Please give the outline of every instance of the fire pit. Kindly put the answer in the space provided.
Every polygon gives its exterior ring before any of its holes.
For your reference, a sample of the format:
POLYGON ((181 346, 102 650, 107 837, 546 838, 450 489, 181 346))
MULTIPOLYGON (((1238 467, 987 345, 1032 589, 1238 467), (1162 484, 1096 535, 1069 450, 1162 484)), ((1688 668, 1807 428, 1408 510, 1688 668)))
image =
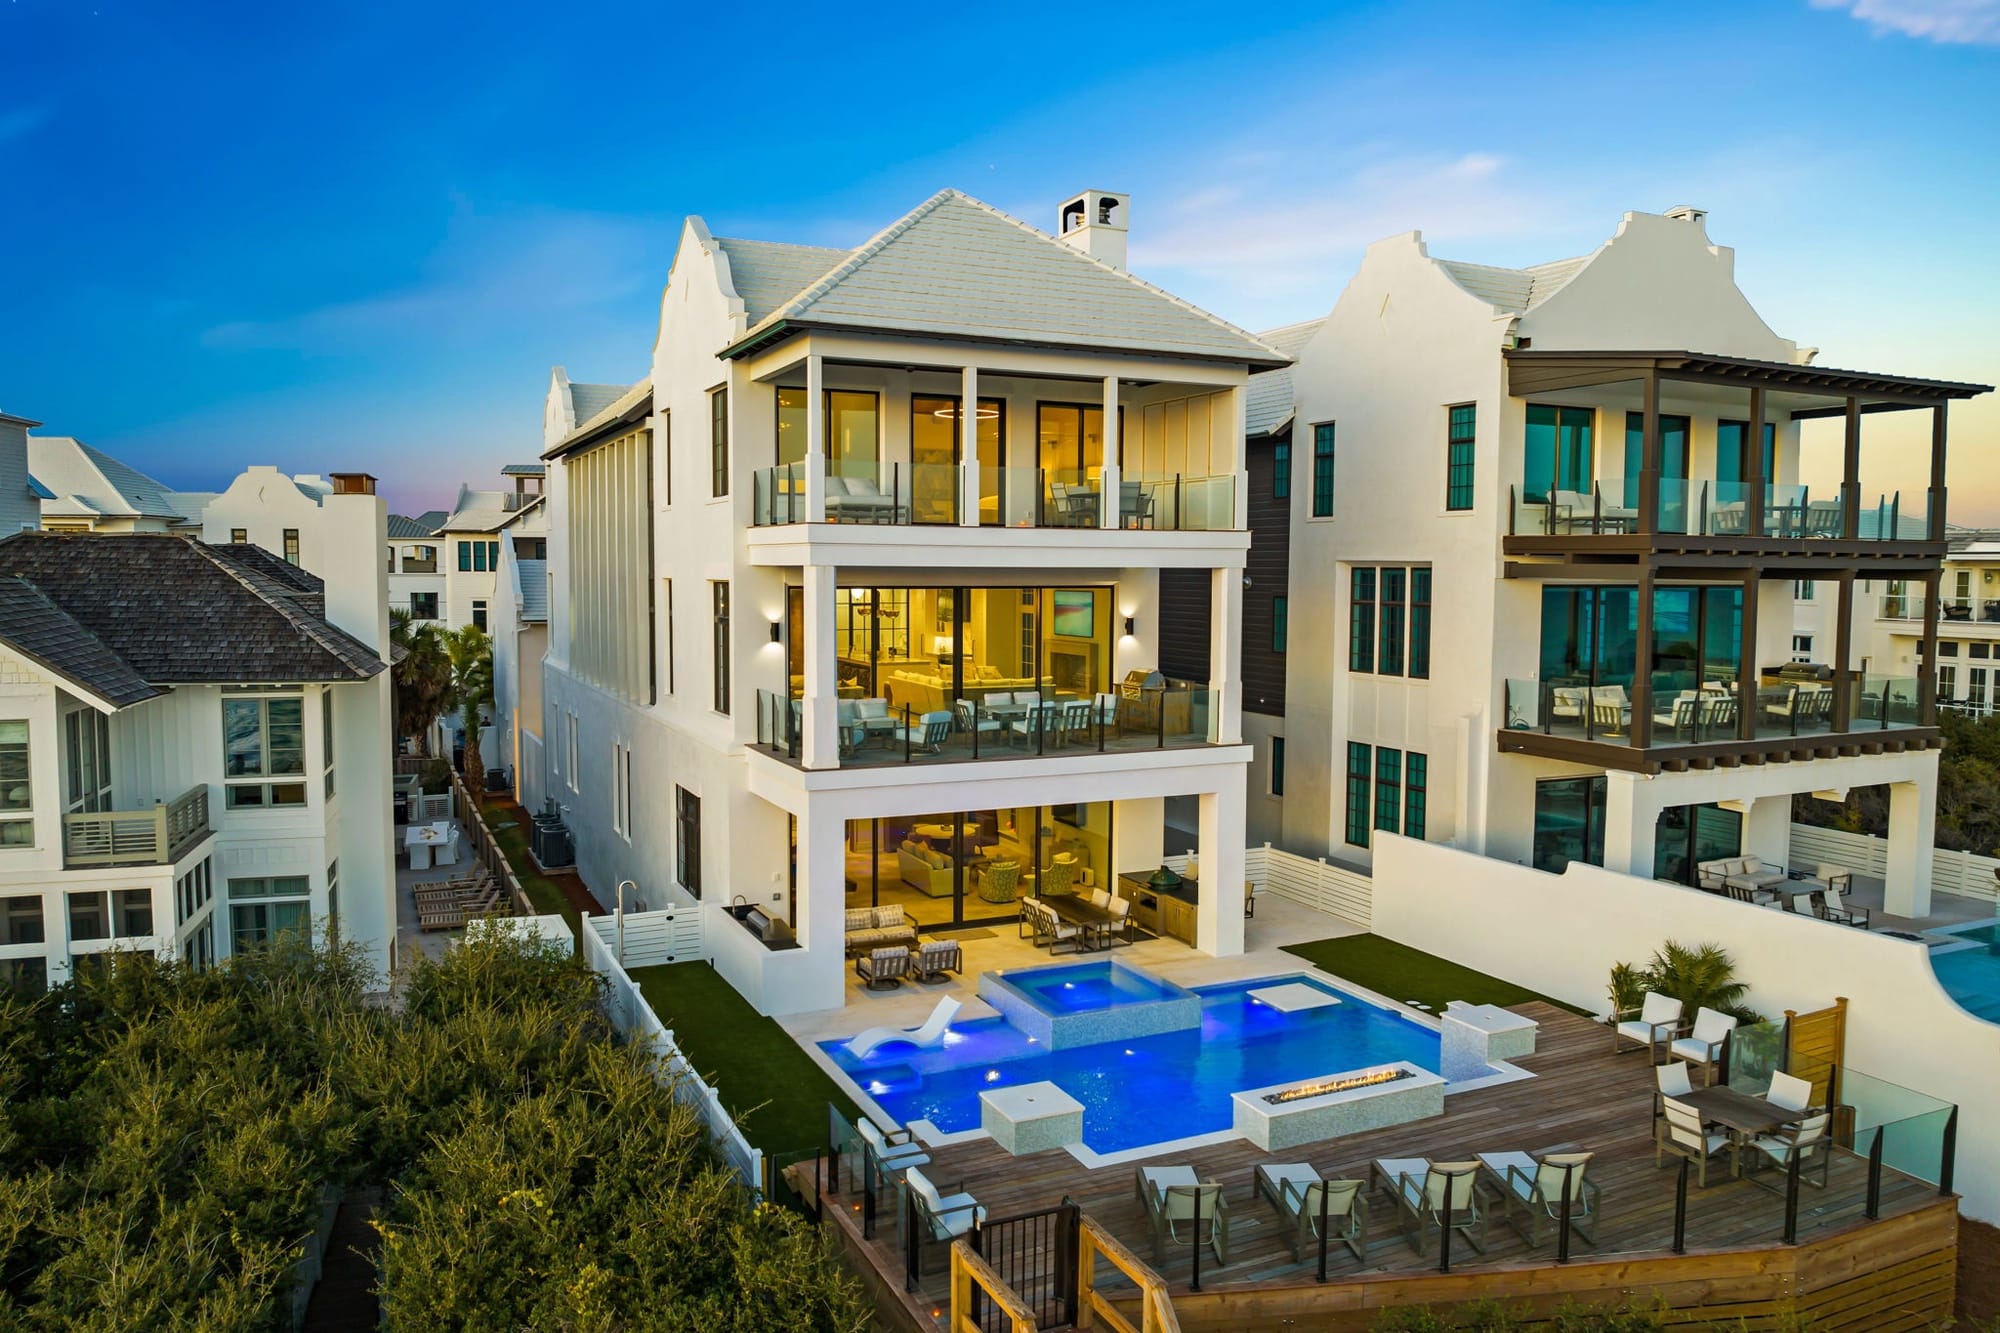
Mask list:
POLYGON ((1233 1093, 1234 1125, 1237 1134, 1268 1151, 1292 1148, 1302 1144, 1438 1115, 1443 1113, 1445 1080, 1439 1075, 1406 1061, 1370 1069, 1351 1071, 1316 1079, 1233 1093))
POLYGON ((1346 1076, 1299 1085, 1264 1094, 1264 1100, 1269 1104, 1278 1105, 1360 1088, 1368 1088, 1405 1079, 1411 1076, 1410 1070, 1400 1067, 1391 1067, 1362 1074, 1346 1076))

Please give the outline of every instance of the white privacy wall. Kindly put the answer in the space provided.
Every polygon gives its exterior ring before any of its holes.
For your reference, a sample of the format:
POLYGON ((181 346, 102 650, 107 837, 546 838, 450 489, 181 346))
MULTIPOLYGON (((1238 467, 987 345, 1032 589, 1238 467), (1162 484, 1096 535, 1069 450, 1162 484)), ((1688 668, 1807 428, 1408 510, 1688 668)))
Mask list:
POLYGON ((1373 877, 1373 933, 1525 985, 1597 1013, 1606 1008, 1608 970, 1615 961, 1642 962, 1667 939, 1718 943, 1728 948, 1751 991, 1747 1004, 1768 1015, 1817 1009, 1844 995, 1849 999, 1847 1058, 1852 1069, 1955 1103, 1961 1108, 1956 1183, 1966 1216, 2000 1222, 2000 1135, 1992 1127, 1992 1108, 2000 1105, 2000 1028, 1957 1007, 1938 983, 1921 944, 1791 914, 1754 908, 1720 896, 1574 863, 1561 876, 1378 832, 1373 877))

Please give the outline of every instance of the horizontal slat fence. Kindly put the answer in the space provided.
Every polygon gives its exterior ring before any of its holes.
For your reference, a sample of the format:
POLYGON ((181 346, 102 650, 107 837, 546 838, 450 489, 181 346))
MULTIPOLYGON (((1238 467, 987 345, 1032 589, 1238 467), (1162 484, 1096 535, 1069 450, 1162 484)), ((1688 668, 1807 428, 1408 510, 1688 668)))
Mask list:
MULTIPOLYGON (((1798 823, 1792 824, 1790 857, 1793 868, 1808 868, 1822 862, 1838 864, 1857 873, 1881 879, 1886 873, 1888 850, 1887 839, 1798 823)), ((1933 890, 1990 902, 2000 901, 2000 882, 1994 875, 2000 868, 2000 859, 1938 848, 1934 851, 1931 884, 1933 890)))

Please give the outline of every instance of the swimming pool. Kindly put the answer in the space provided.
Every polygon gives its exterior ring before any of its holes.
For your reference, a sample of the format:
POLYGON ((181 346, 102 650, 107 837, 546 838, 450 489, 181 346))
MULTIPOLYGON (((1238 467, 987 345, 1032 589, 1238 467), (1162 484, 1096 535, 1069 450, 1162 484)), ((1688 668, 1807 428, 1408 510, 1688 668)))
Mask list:
POLYGON ((1050 1051, 1150 1036, 1197 1027, 1202 1017, 1201 1003, 1193 993, 1160 977, 1115 960, 1103 959, 1086 962, 981 973, 978 994, 1012 1025, 1050 1051))
POLYGON ((1971 944, 1966 948, 1942 948, 1932 952, 1929 961, 1942 986, 1962 1008, 1988 1021, 2000 1023, 2000 922, 1989 922, 1939 933, 1971 944))
POLYGON ((1069 1013, 1176 999, 1188 992, 1147 972, 1109 960, 986 974, 1003 980, 1033 999, 1041 1007, 1051 1012, 1069 1013))
POLYGON ((1235 1091, 1403 1061, 1437 1071, 1440 1041, 1437 1030, 1304 974, 1194 988, 1200 1008, 1198 1024, 1178 1031, 1056 1050, 1000 1017, 955 1024, 945 1047, 919 1051, 907 1045, 887 1046, 861 1062, 846 1055, 839 1040, 820 1043, 827 1056, 900 1123, 927 1120, 944 1135, 979 1129, 981 1091, 1041 1081, 1051 1081, 1084 1105, 1082 1143, 1097 1154, 1110 1154, 1201 1135, 1233 1131, 1235 1091), (1293 980, 1326 992, 1344 1002, 1286 1012, 1250 998, 1250 990, 1293 980))

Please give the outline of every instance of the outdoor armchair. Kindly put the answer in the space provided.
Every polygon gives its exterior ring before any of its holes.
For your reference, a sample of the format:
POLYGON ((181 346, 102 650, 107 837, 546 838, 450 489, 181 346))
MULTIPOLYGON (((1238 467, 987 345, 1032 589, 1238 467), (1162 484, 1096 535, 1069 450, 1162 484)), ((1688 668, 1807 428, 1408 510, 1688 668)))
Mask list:
POLYGON ((1666 1120, 1667 1134, 1660 1148, 1667 1154, 1685 1159, 1696 1165, 1698 1186, 1705 1187, 1707 1166, 1710 1159, 1727 1148, 1731 1152, 1732 1172, 1736 1157, 1736 1145, 1727 1133, 1707 1131, 1700 1113, 1695 1107, 1671 1097, 1662 1099, 1662 1110, 1666 1120))
POLYGON ((1551 1227, 1561 1226, 1565 1181, 1568 1185, 1570 1227, 1592 1244, 1599 1207, 1599 1186, 1586 1172, 1593 1153, 1546 1153, 1538 1159, 1525 1152, 1479 1153, 1479 1160, 1493 1176, 1510 1221, 1530 1245, 1541 1245, 1551 1227))
POLYGON ((1219 1182, 1201 1182, 1191 1166, 1137 1167, 1135 1179, 1138 1194, 1145 1207, 1153 1238, 1155 1263, 1165 1263, 1167 1244, 1194 1246, 1206 1242, 1213 1250, 1220 1265, 1228 1262, 1229 1218, 1219 1182))
POLYGON ((1372 1178, 1396 1203, 1405 1235, 1420 1255, 1428 1255, 1428 1238, 1433 1231, 1441 1235, 1447 1227, 1481 1253, 1485 1250, 1485 1214, 1479 1196, 1479 1162, 1433 1162, 1426 1158, 1394 1159, 1376 1159, 1371 1168, 1372 1178))
POLYGON ((1703 1069, 1705 1085, 1712 1084, 1726 1044, 1738 1021, 1734 1017, 1703 1006, 1698 1010, 1692 1030, 1688 1035, 1673 1038, 1668 1049, 1669 1056, 1703 1069))
POLYGON ((1260 1163, 1254 1171, 1255 1191, 1271 1202, 1290 1241, 1296 1259, 1307 1259, 1309 1246, 1317 1242, 1323 1212, 1329 1239, 1345 1244, 1360 1262, 1367 1263, 1368 1207, 1361 1180, 1325 1180, 1309 1164, 1282 1164, 1260 1163))
POLYGON ((1623 1011, 1614 1015, 1614 1054, 1622 1051, 1629 1044, 1654 1052, 1661 1051, 1680 1030, 1684 1007, 1681 1000, 1656 992, 1647 992, 1639 1009, 1623 1011))

